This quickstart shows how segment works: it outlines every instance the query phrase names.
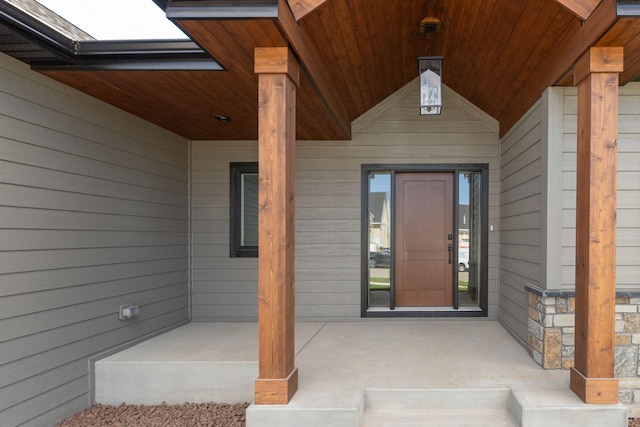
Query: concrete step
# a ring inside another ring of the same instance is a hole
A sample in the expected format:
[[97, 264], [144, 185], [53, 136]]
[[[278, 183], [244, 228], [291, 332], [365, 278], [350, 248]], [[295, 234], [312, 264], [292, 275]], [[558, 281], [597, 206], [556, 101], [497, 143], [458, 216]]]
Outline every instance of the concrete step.
[[425, 390], [403, 389], [366, 389], [357, 407], [331, 407], [295, 405], [252, 405], [247, 412], [247, 427], [279, 427], [288, 426], [323, 427], [423, 427], [427, 426], [448, 427], [627, 427], [627, 410], [622, 404], [610, 405], [585, 405], [576, 396], [565, 389], [487, 389], [437, 389]]
[[258, 372], [257, 359], [257, 327], [249, 324], [220, 324], [192, 323], [152, 338], [96, 361], [94, 369], [95, 399], [97, 403], [116, 405], [122, 403], [151, 405], [160, 403], [179, 404], [186, 402], [204, 402], [211, 401], [231, 403], [253, 401], [253, 385]]
[[211, 401], [231, 403], [252, 402], [254, 393], [253, 387], [258, 371], [257, 362], [216, 362], [186, 361], [175, 362], [111, 361], [107, 358], [96, 363], [95, 368], [95, 402], [104, 404], [118, 405], [124, 402], [131, 404], [153, 405], [165, 402], [169, 404], [180, 404], [186, 402], [207, 402]]
[[623, 427], [627, 425], [627, 410], [622, 404], [606, 405], [586, 405], [572, 393], [564, 389], [480, 389], [403, 390], [366, 390], [364, 394], [361, 422], [361, 427], [395, 426], [399, 427], [444, 426], [554, 427]]
[[471, 410], [478, 409], [485, 410], [489, 409], [506, 410], [508, 407], [511, 391], [505, 388], [493, 389], [477, 388], [479, 389], [367, 389], [364, 393], [364, 405], [365, 411], [370, 410]]
[[585, 427], [627, 427], [627, 411], [625, 406], [621, 404], [585, 404], [574, 394], [564, 389], [550, 389], [530, 388], [528, 389], [513, 389], [510, 401], [510, 409], [521, 427], [572, 427], [576, 426]]
[[509, 411], [509, 400], [512, 393], [507, 389], [437, 389], [435, 390], [366, 390], [364, 396], [364, 414], [361, 421], [362, 427], [371, 427], [394, 426], [402, 427], [437, 426], [514, 427], [518, 426], [514, 417]]
[[437, 410], [376, 410], [366, 411], [362, 420], [361, 427], [422, 427], [427, 426], [450, 427], [519, 427], [513, 416], [506, 410], [473, 410], [469, 409], [461, 410]]

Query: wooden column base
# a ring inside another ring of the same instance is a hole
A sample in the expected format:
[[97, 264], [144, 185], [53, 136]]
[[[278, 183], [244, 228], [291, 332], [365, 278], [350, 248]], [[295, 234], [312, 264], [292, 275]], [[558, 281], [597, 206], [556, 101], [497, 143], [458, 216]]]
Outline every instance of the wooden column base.
[[294, 368], [287, 378], [279, 379], [257, 379], [255, 382], [255, 404], [288, 404], [298, 388], [298, 369]]
[[614, 378], [588, 378], [576, 369], [572, 368], [570, 372], [570, 389], [587, 404], [617, 404], [619, 401], [619, 386], [618, 379]]

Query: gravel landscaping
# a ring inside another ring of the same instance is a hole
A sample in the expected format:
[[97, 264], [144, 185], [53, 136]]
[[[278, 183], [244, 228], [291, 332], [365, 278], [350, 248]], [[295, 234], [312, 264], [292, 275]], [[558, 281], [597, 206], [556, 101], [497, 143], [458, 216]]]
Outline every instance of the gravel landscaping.
[[163, 427], [167, 426], [174, 427], [245, 427], [245, 413], [249, 403], [234, 404], [214, 403], [187, 403], [179, 405], [127, 405], [113, 406], [97, 404], [68, 418], [56, 427]]

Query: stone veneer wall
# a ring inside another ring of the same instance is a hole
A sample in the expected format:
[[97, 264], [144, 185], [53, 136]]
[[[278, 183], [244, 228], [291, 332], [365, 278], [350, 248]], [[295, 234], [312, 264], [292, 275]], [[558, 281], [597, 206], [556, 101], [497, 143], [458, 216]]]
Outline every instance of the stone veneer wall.
[[[574, 366], [575, 310], [575, 291], [566, 291], [544, 290], [534, 286], [527, 286], [528, 296], [528, 352], [535, 362], [546, 369], [570, 369]], [[620, 391], [620, 401], [629, 407], [629, 416], [640, 416], [640, 292], [621, 291], [616, 294], [615, 325], [615, 376], [619, 379]]]

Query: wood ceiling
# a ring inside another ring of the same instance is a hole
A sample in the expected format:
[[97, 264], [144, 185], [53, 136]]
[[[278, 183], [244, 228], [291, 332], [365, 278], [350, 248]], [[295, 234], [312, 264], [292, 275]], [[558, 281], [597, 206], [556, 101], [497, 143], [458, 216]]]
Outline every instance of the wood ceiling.
[[[429, 54], [444, 56], [444, 83], [500, 122], [501, 135], [505, 133], [540, 96], [546, 87], [556, 84], [572, 84], [571, 69], [576, 59], [592, 45], [625, 46], [625, 70], [621, 77], [622, 84], [636, 78], [640, 72], [640, 22], [635, 18], [619, 18], [616, 0], [603, 0], [585, 22], [554, 0], [404, 0], [396, 2], [380, 0], [272, 0], [277, 6], [277, 16], [249, 18], [230, 15], [221, 20], [210, 17], [219, 1], [166, 2], [167, 12], [171, 18], [173, 6], [183, 8], [173, 14], [174, 21], [200, 46], [210, 54], [224, 67], [226, 71], [170, 71], [41, 70], [47, 75], [190, 139], [257, 139], [257, 78], [253, 71], [253, 52], [255, 47], [290, 46], [301, 62], [302, 72], [297, 101], [297, 139], [342, 140], [350, 138], [350, 122], [417, 77], [417, 57]], [[442, 23], [440, 32], [426, 35], [419, 32], [419, 22], [426, 17], [437, 17]], [[232, 121], [224, 124], [213, 119], [215, 115], [230, 116]], [[183, 12], [187, 6], [197, 13], [191, 18]], [[258, 3], [236, 0], [235, 7]]]

